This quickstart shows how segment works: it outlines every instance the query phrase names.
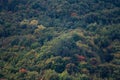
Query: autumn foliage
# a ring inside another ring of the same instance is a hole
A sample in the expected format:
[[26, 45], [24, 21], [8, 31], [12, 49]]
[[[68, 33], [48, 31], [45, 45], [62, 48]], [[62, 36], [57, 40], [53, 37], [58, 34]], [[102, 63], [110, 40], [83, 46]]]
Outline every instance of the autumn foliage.
[[27, 70], [24, 68], [22, 68], [18, 71], [21, 73], [27, 73]]
[[76, 54], [76, 56], [79, 62], [80, 61], [85, 61], [86, 60], [85, 56], [80, 55]]
[[78, 16], [78, 14], [74, 12], [70, 14], [72, 15], [70, 16], [74, 17]]

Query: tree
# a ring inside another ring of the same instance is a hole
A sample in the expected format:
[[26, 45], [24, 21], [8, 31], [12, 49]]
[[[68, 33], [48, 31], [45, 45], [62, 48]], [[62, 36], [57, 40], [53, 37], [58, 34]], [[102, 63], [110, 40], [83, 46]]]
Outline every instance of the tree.
[[79, 70], [76, 65], [75, 67], [75, 64], [71, 63], [70, 63], [66, 65], [66, 69], [69, 74], [71, 75], [76, 73], [80, 71]]

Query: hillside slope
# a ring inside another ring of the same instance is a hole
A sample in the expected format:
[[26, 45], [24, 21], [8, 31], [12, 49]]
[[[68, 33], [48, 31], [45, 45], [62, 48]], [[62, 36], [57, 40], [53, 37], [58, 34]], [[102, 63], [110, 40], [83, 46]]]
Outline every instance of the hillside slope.
[[5, 80], [119, 80], [120, 78], [120, 20], [120, 0], [116, 0], [112, 1], [108, 0], [62, 0], [64, 1], [58, 0], [0, 0], [0, 80], [4, 79]]

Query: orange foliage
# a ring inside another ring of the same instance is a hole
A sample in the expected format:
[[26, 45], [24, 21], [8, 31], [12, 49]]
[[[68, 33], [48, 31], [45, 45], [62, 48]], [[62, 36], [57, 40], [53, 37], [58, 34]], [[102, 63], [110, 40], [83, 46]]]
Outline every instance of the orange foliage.
[[78, 14], [74, 12], [70, 14], [72, 15], [70, 16], [74, 17], [78, 16]]
[[14, 48], [19, 48], [19, 46], [15, 45], [14, 44]]
[[18, 71], [22, 73], [27, 73], [27, 70], [24, 68], [22, 68]]

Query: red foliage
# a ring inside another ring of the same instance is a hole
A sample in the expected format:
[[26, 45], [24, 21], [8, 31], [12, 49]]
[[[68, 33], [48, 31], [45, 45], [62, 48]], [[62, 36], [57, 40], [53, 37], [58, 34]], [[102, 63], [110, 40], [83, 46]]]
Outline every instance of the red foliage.
[[72, 15], [70, 16], [74, 17], [78, 16], [78, 14], [74, 12], [70, 14]]
[[27, 73], [27, 70], [24, 68], [22, 68], [18, 71], [22, 73]]
[[76, 57], [77, 57], [79, 61], [85, 61], [86, 59], [84, 56], [80, 55], [76, 55]]

